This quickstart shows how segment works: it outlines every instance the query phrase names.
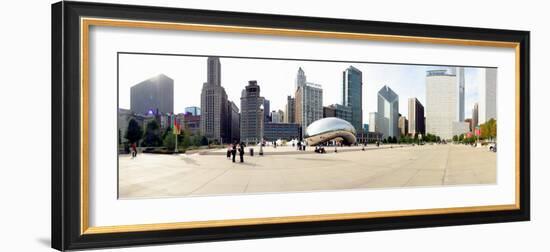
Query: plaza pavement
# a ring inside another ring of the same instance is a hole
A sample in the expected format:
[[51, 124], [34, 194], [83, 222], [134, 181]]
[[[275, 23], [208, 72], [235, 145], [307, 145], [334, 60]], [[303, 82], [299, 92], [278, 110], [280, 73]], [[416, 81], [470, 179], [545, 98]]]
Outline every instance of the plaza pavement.
[[307, 152], [286, 153], [285, 148], [264, 148], [265, 155], [251, 157], [245, 154], [245, 163], [234, 163], [218, 152], [225, 154], [225, 150], [214, 150], [214, 153], [202, 153], [171, 155], [155, 154], [139, 154], [134, 160], [128, 155], [119, 155], [119, 198], [187, 196], [251, 193], [306, 191], [373, 188], [483, 184], [496, 184], [496, 153], [488, 151], [486, 147], [478, 148], [461, 145], [448, 144], [446, 145], [400, 146], [368, 146], [365, 151], [361, 151], [361, 147], [349, 148], [340, 147], [336, 154], [332, 146], [326, 149], [330, 153], [320, 154], [311, 152], [313, 148], [309, 147]]

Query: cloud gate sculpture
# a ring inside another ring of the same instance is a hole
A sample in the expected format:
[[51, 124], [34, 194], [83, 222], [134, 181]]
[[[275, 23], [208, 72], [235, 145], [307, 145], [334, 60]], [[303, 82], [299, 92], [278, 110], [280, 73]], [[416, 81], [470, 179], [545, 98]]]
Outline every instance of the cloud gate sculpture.
[[334, 117], [329, 117], [318, 120], [312, 123], [307, 127], [305, 135], [305, 140], [308, 145], [316, 145], [324, 143], [332, 140], [343, 141], [344, 144], [350, 145], [356, 143], [356, 131], [354, 127], [348, 122], [344, 120]]

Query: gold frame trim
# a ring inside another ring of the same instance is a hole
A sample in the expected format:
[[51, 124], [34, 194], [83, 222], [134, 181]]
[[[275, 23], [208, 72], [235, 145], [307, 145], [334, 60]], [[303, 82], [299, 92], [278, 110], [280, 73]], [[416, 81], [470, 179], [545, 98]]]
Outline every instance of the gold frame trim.
[[[81, 199], [81, 227], [80, 231], [81, 235], [127, 232], [151, 231], [233, 226], [242, 225], [277, 224], [284, 223], [358, 219], [426, 215], [513, 210], [520, 209], [520, 124], [519, 120], [520, 112], [519, 106], [520, 100], [520, 44], [516, 42], [511, 42], [476, 40], [390, 35], [336, 32], [253, 27], [242, 26], [208, 25], [203, 24], [159, 22], [114, 19], [88, 18], [80, 18], [81, 56], [81, 179], [81, 187], [80, 191]], [[89, 227], [89, 220], [89, 82], [89, 26], [129, 27], [136, 28], [232, 33], [263, 35], [311, 37], [317, 38], [348, 39], [393, 42], [440, 44], [452, 45], [515, 48], [516, 104], [516, 165], [515, 204], [480, 206], [407, 210], [313, 215], [236, 219], [201, 221], [110, 226]]]

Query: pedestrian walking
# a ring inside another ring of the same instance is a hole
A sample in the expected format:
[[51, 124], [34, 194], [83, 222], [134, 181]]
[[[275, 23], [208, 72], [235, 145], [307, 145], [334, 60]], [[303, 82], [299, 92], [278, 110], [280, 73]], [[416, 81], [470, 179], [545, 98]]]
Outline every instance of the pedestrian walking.
[[232, 158], [232, 162], [235, 163], [235, 159], [237, 150], [237, 145], [236, 143], [232, 145], [231, 154]]
[[232, 144], [229, 144], [227, 148], [226, 158], [229, 159], [230, 159], [232, 150]]
[[135, 158], [137, 155], [137, 150], [136, 143], [132, 143], [131, 147], [132, 151], [132, 158]]
[[240, 163], [243, 163], [244, 161], [244, 151], [245, 153], [244, 147], [244, 143], [241, 142], [238, 149], [239, 153], [240, 161]]

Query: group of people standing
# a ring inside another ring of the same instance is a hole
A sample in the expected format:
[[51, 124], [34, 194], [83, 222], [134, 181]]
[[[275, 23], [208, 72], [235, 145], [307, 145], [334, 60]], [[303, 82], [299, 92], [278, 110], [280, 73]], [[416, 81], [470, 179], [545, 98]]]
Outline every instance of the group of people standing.
[[297, 144], [297, 150], [301, 151], [305, 151], [306, 149], [306, 144], [301, 142], [302, 141], [298, 141]]
[[241, 143], [235, 143], [228, 145], [227, 152], [227, 159], [232, 159], [232, 162], [235, 162], [237, 151], [239, 154], [240, 159], [240, 163], [244, 163], [244, 154], [245, 150], [244, 149], [245, 145], [242, 141]]

